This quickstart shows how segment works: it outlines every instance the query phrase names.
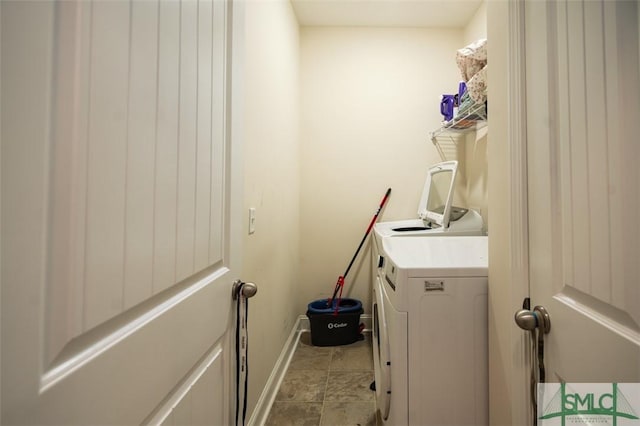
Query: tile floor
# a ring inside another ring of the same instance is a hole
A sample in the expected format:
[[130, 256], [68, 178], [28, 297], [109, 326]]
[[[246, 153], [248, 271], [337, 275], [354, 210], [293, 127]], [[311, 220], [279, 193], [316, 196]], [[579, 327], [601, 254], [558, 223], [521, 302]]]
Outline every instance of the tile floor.
[[365, 339], [354, 344], [332, 347], [318, 347], [311, 345], [309, 333], [302, 333], [300, 340], [273, 404], [266, 423], [267, 426], [303, 425], [315, 426], [319, 425], [344, 426], [348, 425], [375, 426], [377, 422], [375, 411], [375, 392], [370, 390], [369, 386], [374, 379], [370, 333], [364, 333]]

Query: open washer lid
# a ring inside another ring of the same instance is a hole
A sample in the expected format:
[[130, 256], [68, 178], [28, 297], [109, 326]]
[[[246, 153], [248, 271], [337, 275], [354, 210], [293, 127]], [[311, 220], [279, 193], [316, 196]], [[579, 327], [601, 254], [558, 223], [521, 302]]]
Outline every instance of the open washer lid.
[[450, 218], [458, 163], [457, 161], [448, 161], [435, 164], [429, 168], [418, 211], [418, 216], [423, 220], [431, 222], [448, 229]]

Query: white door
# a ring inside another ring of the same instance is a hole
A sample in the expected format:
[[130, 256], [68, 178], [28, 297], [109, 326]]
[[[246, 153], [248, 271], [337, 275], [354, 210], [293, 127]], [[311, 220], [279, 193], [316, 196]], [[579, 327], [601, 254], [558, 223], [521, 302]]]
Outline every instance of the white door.
[[233, 344], [230, 334], [231, 285], [238, 272], [239, 157], [229, 132], [231, 104], [229, 85], [230, 2], [209, 0], [157, 1], [5, 1], [1, 2], [2, 92], [2, 326], [2, 424], [230, 424]]
[[640, 168], [638, 164], [640, 157], [640, 93], [638, 7], [637, 1], [565, 1], [525, 3], [526, 44], [528, 193], [529, 217], [529, 253], [531, 305], [543, 305], [551, 315], [551, 329], [545, 340], [546, 379], [550, 382], [640, 382]]

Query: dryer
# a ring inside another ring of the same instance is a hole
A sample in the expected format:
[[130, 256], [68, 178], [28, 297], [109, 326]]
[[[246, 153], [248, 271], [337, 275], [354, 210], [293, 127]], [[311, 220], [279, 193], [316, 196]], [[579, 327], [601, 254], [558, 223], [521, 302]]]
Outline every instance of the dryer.
[[381, 239], [375, 277], [373, 307], [373, 343], [377, 407], [385, 425], [488, 425], [488, 354], [487, 331], [487, 268], [488, 260], [487, 237], [481, 236], [434, 237], [428, 238], [400, 237]]
[[448, 161], [435, 164], [429, 168], [418, 208], [417, 218], [396, 221], [380, 222], [374, 226], [374, 235], [378, 238], [393, 236], [421, 236], [444, 235], [481, 235], [485, 234], [483, 220], [479, 213], [474, 210], [458, 207], [452, 205], [458, 165], [458, 161]]

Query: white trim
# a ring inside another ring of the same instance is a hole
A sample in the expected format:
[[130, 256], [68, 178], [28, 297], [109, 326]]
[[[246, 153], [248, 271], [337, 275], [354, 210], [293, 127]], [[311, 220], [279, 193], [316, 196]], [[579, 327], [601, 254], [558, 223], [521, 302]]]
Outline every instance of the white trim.
[[525, 283], [528, 290], [528, 220], [527, 163], [526, 130], [526, 90], [525, 57], [524, 4], [520, 2], [509, 2], [508, 75], [508, 135], [510, 143], [510, 205], [512, 222], [511, 227], [511, 264], [514, 283]]
[[[286, 373], [299, 341], [302, 332], [306, 332], [310, 331], [310, 323], [307, 315], [300, 315], [296, 321], [276, 363], [257, 402], [252, 414], [247, 423], [248, 426], [261, 425], [265, 423], [278, 390]], [[372, 318], [370, 314], [360, 316], [360, 321], [365, 324], [365, 331], [370, 331], [372, 322]]]
[[[510, 193], [510, 267], [512, 287], [511, 300], [515, 311], [521, 306], [523, 299], [529, 295], [528, 223], [527, 134], [526, 120], [527, 116], [526, 103], [525, 42], [525, 28], [524, 24], [525, 10], [525, 2], [516, 1], [508, 3], [509, 24], [507, 41], [508, 49], [508, 98], [507, 113], [510, 171], [509, 189]], [[513, 327], [512, 336], [513, 360], [511, 366], [511, 372], [512, 416], [513, 424], [531, 424], [531, 417], [528, 375], [528, 366], [531, 361], [527, 359], [527, 343], [520, 329]]]

